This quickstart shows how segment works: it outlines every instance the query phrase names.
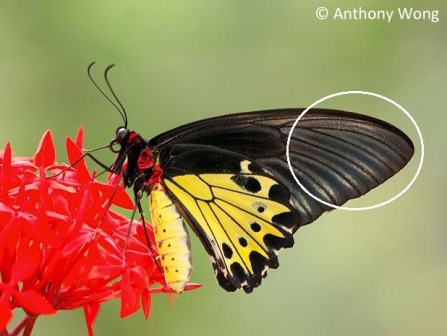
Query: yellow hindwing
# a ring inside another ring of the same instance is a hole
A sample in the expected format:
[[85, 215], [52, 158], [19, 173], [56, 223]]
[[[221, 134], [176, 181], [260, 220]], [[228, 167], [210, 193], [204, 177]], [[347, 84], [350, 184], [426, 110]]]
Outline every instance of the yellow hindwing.
[[[292, 233], [294, 228], [281, 219], [293, 211], [290, 202], [289, 194], [285, 187], [281, 187], [273, 178], [248, 172], [239, 174], [222, 174], [216, 173], [195, 175], [191, 174], [183, 175], [163, 180], [169, 191], [179, 202], [188, 214], [201, 238], [207, 240], [208, 251], [212, 259], [216, 272], [220, 272], [225, 279], [233, 284], [238, 288], [250, 287], [261, 281], [261, 276], [265, 276], [266, 272], [269, 267], [277, 268], [277, 255], [280, 248], [292, 246], [293, 242]], [[249, 279], [254, 279], [255, 284], [249, 283]], [[282, 196], [274, 197], [282, 192]], [[245, 273], [242, 277], [240, 272]]]

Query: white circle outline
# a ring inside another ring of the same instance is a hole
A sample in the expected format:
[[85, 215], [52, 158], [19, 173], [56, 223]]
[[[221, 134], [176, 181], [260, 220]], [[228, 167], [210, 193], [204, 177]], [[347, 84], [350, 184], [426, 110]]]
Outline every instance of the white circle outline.
[[[424, 144], [422, 134], [419, 127], [413, 117], [401, 105], [389, 98], [376, 93], [365, 91], [360, 91], [343, 91], [329, 95], [318, 100], [305, 109], [295, 121], [288, 135], [286, 147], [286, 156], [289, 169], [293, 177], [300, 187], [310, 196], [317, 201], [323, 204], [333, 208], [350, 211], [359, 211], [375, 209], [388, 204], [392, 202], [404, 194], [410, 188], [417, 178], [422, 168], [424, 157]], [[322, 200], [312, 194], [304, 187], [296, 176], [291, 165], [289, 150], [291, 137], [294, 130], [300, 119], [313, 107], [326, 100], [339, 96], [347, 95], [350, 94], [358, 94], [367, 95], [382, 99], [392, 104], [400, 109], [411, 120], [417, 131], [421, 145], [421, 158], [416, 172], [414, 176], [407, 186], [398, 194], [388, 200], [381, 203], [370, 206], [360, 207], [359, 208], [338, 206]]]

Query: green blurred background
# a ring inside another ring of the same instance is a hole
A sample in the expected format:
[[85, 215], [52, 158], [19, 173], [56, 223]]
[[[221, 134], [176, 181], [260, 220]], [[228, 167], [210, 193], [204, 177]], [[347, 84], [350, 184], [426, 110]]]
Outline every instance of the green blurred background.
[[[10, 141], [17, 155], [32, 155], [42, 134], [51, 128], [62, 162], [65, 136], [74, 136], [80, 124], [86, 128], [86, 147], [91, 148], [108, 143], [121, 121], [118, 114], [93, 87], [87, 78], [86, 66], [96, 60], [95, 77], [101, 81], [104, 68], [111, 63], [117, 64], [110, 77], [129, 114], [130, 126], [149, 138], [163, 131], [197, 119], [234, 112], [280, 107], [307, 106], [326, 95], [345, 90], [362, 90], [376, 92], [395, 100], [408, 110], [419, 124], [425, 139], [426, 158], [420, 176], [410, 191], [390, 205], [367, 212], [333, 211], [297, 233], [295, 248], [282, 252], [279, 270], [271, 271], [261, 287], [252, 294], [226, 293], [216, 284], [208, 257], [197, 240], [193, 238], [194, 268], [191, 281], [205, 284], [200, 290], [182, 294], [171, 308], [166, 296], [154, 296], [150, 320], [146, 323], [141, 312], [123, 320], [118, 318], [118, 302], [105, 304], [95, 327], [96, 335], [396, 335], [447, 335], [447, 296], [446, 155], [447, 24], [447, 3], [443, 1], [342, 1], [342, 8], [386, 9], [395, 10], [399, 7], [440, 10], [440, 22], [420, 21], [352, 21], [316, 20], [316, 7], [327, 6], [332, 13], [340, 2], [326, 0], [305, 2], [293, 1], [184, 1], [0, 1], [0, 145]], [[391, 105], [368, 97], [349, 96], [325, 102], [322, 106], [354, 110], [387, 120], [405, 130], [416, 143], [416, 154], [410, 165], [396, 177], [357, 204], [370, 205], [387, 199], [408, 183], [416, 171], [421, 149], [415, 129], [406, 117]], [[86, 335], [82, 310], [38, 318], [34, 335]], [[105, 162], [111, 162], [114, 156], [106, 151], [98, 156]]]

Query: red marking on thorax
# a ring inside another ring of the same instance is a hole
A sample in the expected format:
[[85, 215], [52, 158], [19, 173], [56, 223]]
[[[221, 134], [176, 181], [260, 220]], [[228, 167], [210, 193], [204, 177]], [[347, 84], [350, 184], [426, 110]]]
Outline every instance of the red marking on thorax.
[[157, 165], [156, 164], [153, 168], [153, 173], [149, 180], [149, 184], [152, 184], [150, 185], [157, 183], [161, 181], [163, 173], [163, 171], [161, 167]]
[[151, 152], [149, 148], [144, 148], [141, 152], [138, 159], [137, 165], [140, 170], [149, 169], [147, 168], [152, 168], [155, 164], [151, 157]]
[[160, 166], [156, 165], [152, 158], [151, 151], [149, 148], [144, 148], [141, 152], [138, 159], [137, 165], [138, 169], [142, 170], [147, 169], [152, 169], [153, 171], [152, 175], [151, 176], [148, 181], [150, 185], [152, 185], [158, 182], [160, 182], [163, 174], [163, 170]]
[[131, 133], [130, 131], [129, 137], [127, 141], [129, 143], [130, 143], [139, 135], [136, 132], [132, 131]]

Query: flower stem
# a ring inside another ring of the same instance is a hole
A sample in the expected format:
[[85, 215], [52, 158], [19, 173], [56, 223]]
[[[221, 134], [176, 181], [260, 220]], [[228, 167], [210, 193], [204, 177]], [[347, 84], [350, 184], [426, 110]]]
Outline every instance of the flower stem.
[[32, 315], [28, 315], [26, 318], [26, 322], [25, 329], [23, 335], [24, 336], [30, 336], [34, 327], [37, 317], [38, 316]]

